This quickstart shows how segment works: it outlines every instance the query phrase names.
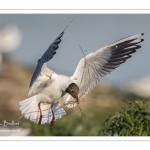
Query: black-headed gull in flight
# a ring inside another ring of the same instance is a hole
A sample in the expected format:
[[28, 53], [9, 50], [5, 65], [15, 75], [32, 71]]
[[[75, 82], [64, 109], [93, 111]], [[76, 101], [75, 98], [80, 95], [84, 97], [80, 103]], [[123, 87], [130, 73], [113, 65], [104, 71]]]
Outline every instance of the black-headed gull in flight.
[[31, 120], [31, 121], [40, 125], [41, 124], [50, 123], [53, 127], [55, 119], [60, 119], [66, 113], [61, 105], [58, 100], [61, 98], [63, 98], [65, 106], [69, 108], [75, 107], [86, 94], [91, 91], [92, 88], [96, 86], [99, 82], [100, 78], [108, 74], [129, 58], [130, 58], [132, 53], [133, 53], [142, 46], [137, 45], [144, 40], [138, 38], [144, 34], [138, 34], [124, 38], [113, 43], [100, 49], [95, 52], [91, 53], [85, 57], [80, 60], [78, 65], [74, 73], [71, 77], [65, 75], [61, 75], [56, 73], [47, 67], [46, 63], [51, 59], [52, 59], [55, 54], [62, 37], [64, 33], [64, 30], [54, 41], [43, 55], [37, 62], [37, 66], [34, 72], [30, 83], [28, 96], [34, 93], [39, 93], [31, 97], [20, 102], [20, 108], [21, 112], [26, 118]]

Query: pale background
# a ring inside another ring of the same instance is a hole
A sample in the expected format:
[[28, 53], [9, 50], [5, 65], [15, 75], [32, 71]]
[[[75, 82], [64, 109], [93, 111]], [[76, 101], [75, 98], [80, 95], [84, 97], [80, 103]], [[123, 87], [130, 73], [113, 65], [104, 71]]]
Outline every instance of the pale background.
[[91, 14], [34, 14], [13, 14], [9, 15], [1, 14], [0, 17], [0, 27], [7, 23], [11, 23], [16, 25], [20, 29], [22, 36], [22, 42], [18, 48], [14, 51], [8, 54], [10, 57], [20, 64], [30, 67], [35, 68], [37, 61], [47, 49], [51, 43], [63, 30], [72, 19], [73, 21], [65, 32], [64, 36], [62, 37], [62, 41], [56, 55], [54, 57], [49, 63], [49, 67], [58, 73], [72, 75], [79, 61], [83, 56], [83, 55], [78, 46], [78, 44], [84, 49], [88, 51], [86, 54], [88, 54], [97, 50], [102, 47], [122, 38], [135, 34], [142, 33], [146, 34], [143, 37], [145, 41], [141, 44], [142, 48], [137, 51], [126, 63], [122, 65], [110, 74], [103, 78], [102, 80], [117, 85], [121, 85], [136, 79], [141, 78], [150, 74], [150, 63], [149, 59], [150, 53], [149, 45], [150, 41], [150, 15], [144, 14]]

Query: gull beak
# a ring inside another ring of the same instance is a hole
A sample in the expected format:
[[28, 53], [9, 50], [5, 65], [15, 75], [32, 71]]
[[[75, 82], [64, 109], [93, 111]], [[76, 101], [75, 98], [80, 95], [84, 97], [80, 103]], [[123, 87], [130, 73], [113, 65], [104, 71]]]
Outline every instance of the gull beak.
[[73, 95], [73, 96], [76, 100], [79, 105], [79, 100], [78, 96]]

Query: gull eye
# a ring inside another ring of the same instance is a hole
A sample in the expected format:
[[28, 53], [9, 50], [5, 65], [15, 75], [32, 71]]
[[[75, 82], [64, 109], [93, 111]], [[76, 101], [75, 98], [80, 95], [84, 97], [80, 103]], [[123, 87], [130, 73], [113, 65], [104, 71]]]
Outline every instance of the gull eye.
[[72, 90], [71, 88], [71, 92], [74, 92], [73, 88]]

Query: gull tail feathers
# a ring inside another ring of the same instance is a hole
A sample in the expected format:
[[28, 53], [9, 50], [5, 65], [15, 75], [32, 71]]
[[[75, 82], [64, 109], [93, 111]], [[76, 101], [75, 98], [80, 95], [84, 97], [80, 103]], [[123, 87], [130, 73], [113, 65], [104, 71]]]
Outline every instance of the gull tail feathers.
[[[37, 95], [34, 96], [24, 100], [19, 103], [20, 107], [20, 110], [23, 116], [27, 119], [28, 119], [33, 122], [38, 124], [40, 117], [40, 111], [38, 106]], [[42, 119], [41, 124], [50, 123], [52, 120], [52, 116], [53, 116], [51, 108], [51, 104], [45, 103], [41, 103]], [[56, 101], [53, 106], [53, 110], [55, 118], [56, 119], [53, 121], [57, 121], [55, 120], [62, 118], [60, 117], [63, 117], [61, 116], [66, 114], [65, 110], [63, 109], [58, 101]]]

